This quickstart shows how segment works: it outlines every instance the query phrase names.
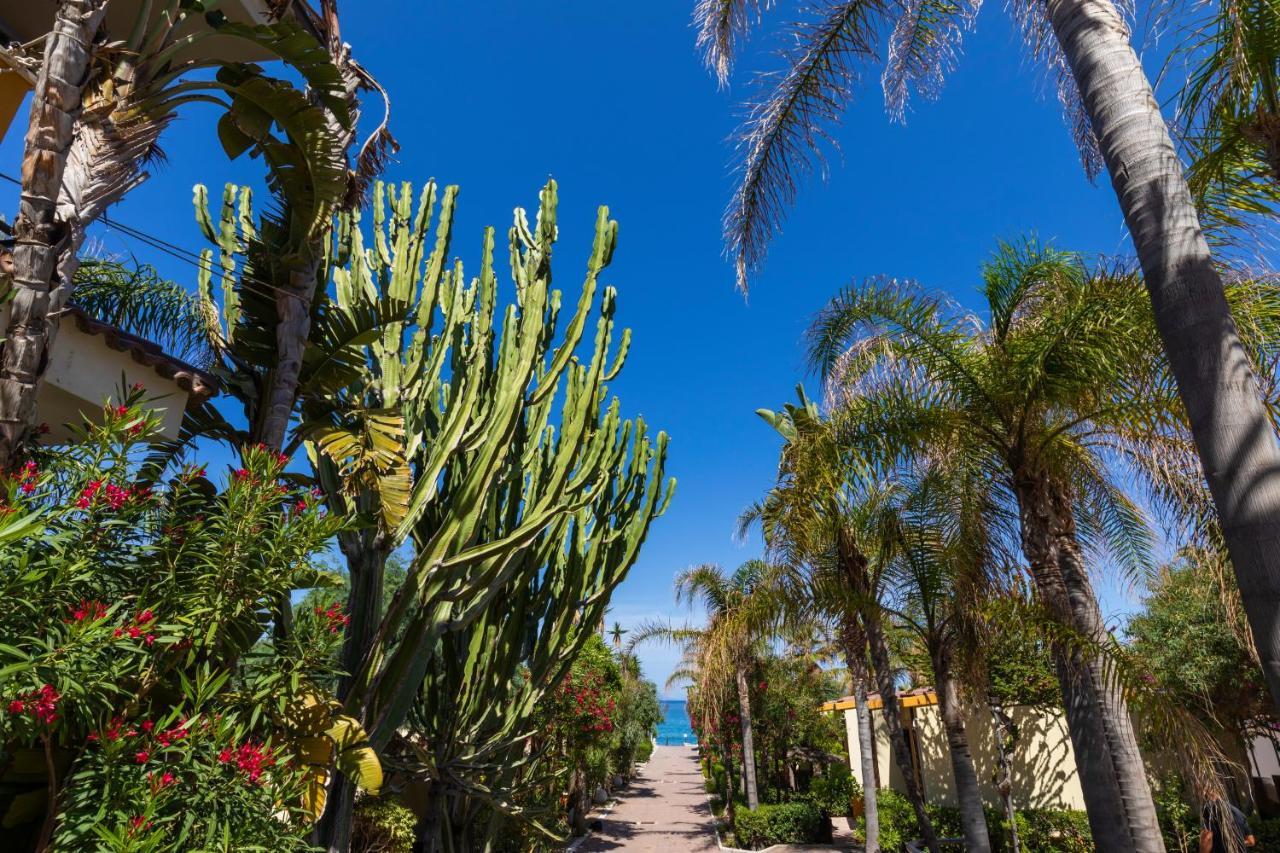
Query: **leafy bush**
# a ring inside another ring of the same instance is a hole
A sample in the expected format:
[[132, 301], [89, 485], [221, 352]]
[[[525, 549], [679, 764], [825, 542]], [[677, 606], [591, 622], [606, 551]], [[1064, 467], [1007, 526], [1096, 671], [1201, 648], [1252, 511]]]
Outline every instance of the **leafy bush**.
[[1280, 851], [1280, 818], [1260, 819], [1255, 815], [1251, 822], [1257, 842], [1258, 848], [1263, 851]]
[[814, 803], [803, 800], [760, 806], [756, 809], [739, 808], [737, 812], [734, 832], [738, 843], [756, 849], [774, 844], [797, 843], [809, 843], [822, 840], [828, 825], [826, 817]]
[[377, 798], [365, 798], [360, 801], [355, 811], [351, 844], [351, 853], [411, 853], [415, 838], [416, 817], [413, 812], [391, 799]]
[[177, 851], [213, 848], [290, 850], [304, 847], [329, 755], [302, 754], [301, 738], [325, 742], [310, 723], [334, 720], [313, 685], [327, 674], [346, 619], [339, 610], [299, 613], [288, 636], [267, 643], [272, 614], [294, 589], [314, 586], [323, 579], [311, 562], [338, 526], [320, 512], [309, 492], [298, 491], [281, 480], [283, 460], [265, 450], [250, 448], [221, 493], [198, 468], [187, 467], [162, 488], [140, 477], [139, 461], [160, 420], [142, 409], [142, 389], [136, 388], [77, 444], [48, 459], [36, 459], [0, 483], [0, 648], [0, 781], [18, 796], [5, 806], [6, 841], [18, 850], [42, 831], [52, 786], [58, 807], [51, 848], [69, 850], [114, 849]]
[[1019, 811], [1016, 816], [1019, 836], [1027, 850], [1042, 851], [1046, 853], [1089, 853], [1094, 850], [1087, 816], [1083, 811], [1042, 809]]
[[851, 813], [853, 798], [861, 795], [861, 789], [848, 766], [842, 763], [829, 766], [824, 774], [813, 778], [810, 783], [809, 790], [810, 799], [829, 817], [842, 816]]
[[[1019, 838], [1023, 849], [1040, 853], [1088, 853], [1093, 849], [1087, 816], [1083, 811], [1040, 809], [1018, 811], [1016, 816]], [[913, 809], [904, 795], [891, 789], [880, 789], [877, 793], [880, 828], [880, 846], [887, 851], [898, 851], [907, 841], [920, 837], [919, 826]], [[963, 836], [958, 808], [929, 805], [926, 809], [939, 836], [957, 838]], [[986, 818], [993, 851], [1003, 853], [1007, 845], [1007, 826], [1001, 811], [988, 808]], [[865, 822], [859, 820], [859, 831], [865, 833]]]

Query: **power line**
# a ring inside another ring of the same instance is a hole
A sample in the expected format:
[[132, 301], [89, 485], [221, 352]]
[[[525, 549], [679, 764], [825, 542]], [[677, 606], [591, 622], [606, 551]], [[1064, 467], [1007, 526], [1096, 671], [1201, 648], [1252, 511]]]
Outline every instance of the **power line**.
[[[170, 242], [135, 227], [110, 218], [104, 213], [100, 218], [107, 226], [112, 227], [148, 246], [203, 271], [214, 272], [211, 264], [207, 265], [203, 256], [181, 246]], [[297, 299], [302, 299], [298, 295], [241, 272], [240, 281], [242, 287], [255, 295], [268, 299], [272, 298], [270, 294], [247, 286], [253, 284], [273, 293]], [[21, 187], [21, 180], [0, 171], [0, 178]]]

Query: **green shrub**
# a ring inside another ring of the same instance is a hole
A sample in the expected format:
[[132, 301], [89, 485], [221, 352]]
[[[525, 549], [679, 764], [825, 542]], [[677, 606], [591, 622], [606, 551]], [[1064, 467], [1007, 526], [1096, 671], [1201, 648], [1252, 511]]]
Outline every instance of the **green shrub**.
[[[1093, 849], [1087, 817], [1084, 811], [1033, 809], [1018, 812], [1016, 819], [1022, 850], [1038, 853], [1087, 853]], [[879, 844], [884, 851], [897, 851], [908, 841], [920, 837], [919, 826], [913, 809], [904, 794], [888, 789], [877, 791], [880, 829]], [[963, 835], [958, 809], [931, 805], [926, 809], [940, 838], [957, 838]], [[993, 852], [1004, 853], [1007, 846], [1007, 828], [1001, 810], [987, 809], [986, 818]], [[860, 818], [858, 831], [865, 834], [865, 822]]]
[[791, 802], [761, 806], [754, 810], [741, 808], [737, 811], [734, 831], [738, 844], [757, 849], [774, 844], [795, 843], [809, 843], [823, 840], [828, 825], [827, 820], [818, 806], [808, 800], [797, 800]]
[[375, 798], [365, 798], [360, 801], [355, 810], [351, 842], [351, 853], [411, 853], [415, 838], [416, 817], [412, 811], [391, 799]]
[[852, 798], [860, 795], [860, 787], [847, 766], [843, 764], [829, 766], [823, 775], [814, 777], [810, 782], [809, 793], [810, 799], [829, 817], [842, 816], [851, 813]]
[[1082, 811], [1044, 809], [1020, 811], [1016, 816], [1019, 837], [1025, 849], [1055, 853], [1090, 853], [1093, 847], [1087, 815]]
[[1264, 851], [1280, 851], [1280, 818], [1260, 819], [1255, 816], [1250, 822], [1257, 840], [1257, 849]]
[[651, 758], [653, 749], [653, 742], [649, 739], [645, 739], [637, 745], [634, 757], [635, 763], [642, 763], [646, 762]]

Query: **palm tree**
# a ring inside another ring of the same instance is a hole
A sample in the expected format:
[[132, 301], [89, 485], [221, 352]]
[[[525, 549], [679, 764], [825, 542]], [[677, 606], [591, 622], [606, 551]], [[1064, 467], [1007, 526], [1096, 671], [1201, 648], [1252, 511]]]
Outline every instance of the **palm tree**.
[[1276, 68], [1280, 49], [1274, 35], [1280, 23], [1280, 11], [1271, 3], [1242, 3], [1237, 0], [1222, 0], [1182, 10], [1190, 21], [1183, 51], [1192, 67], [1180, 94], [1179, 112], [1187, 128], [1187, 152], [1191, 161], [1187, 179], [1204, 225], [1217, 239], [1231, 239], [1224, 230], [1250, 226], [1259, 215], [1274, 216], [1280, 199], [1280, 69]]
[[[227, 110], [218, 132], [230, 157], [255, 148], [272, 166], [274, 188], [303, 186], [313, 205], [297, 205], [316, 222], [325, 222], [345, 191], [347, 173], [342, 134], [354, 133], [349, 75], [374, 86], [343, 51], [330, 57], [311, 34], [325, 31], [331, 43], [337, 16], [327, 14], [320, 22], [301, 4], [262, 26], [243, 26], [197, 4], [173, 4], [158, 14], [146, 3], [124, 38], [96, 39], [107, 4], [104, 0], [67, 0], [60, 4], [34, 86], [22, 174], [22, 201], [15, 226], [14, 299], [0, 362], [0, 470], [11, 466], [33, 418], [37, 387], [47, 363], [45, 354], [56, 333], [60, 314], [72, 295], [80, 251], [91, 223], [147, 177], [146, 165], [159, 154], [159, 140], [182, 106], [196, 102], [216, 103]], [[281, 58], [306, 82], [306, 93], [251, 66], [222, 60], [223, 51], [197, 51], [209, 38], [242, 40]], [[368, 147], [376, 153], [385, 138], [377, 131]], [[21, 68], [22, 60], [6, 51], [4, 63]], [[277, 123], [289, 141], [278, 140], [268, 129]]]
[[[889, 458], [944, 458], [970, 468], [968, 482], [989, 482], [990, 536], [1020, 545], [1042, 602], [1060, 623], [1095, 647], [1108, 637], [1086, 568], [1086, 553], [1106, 554], [1133, 575], [1148, 570], [1150, 533], [1142, 514], [1123, 490], [1127, 472], [1149, 476], [1168, 451], [1181, 412], [1161, 376], [1156, 336], [1138, 278], [1089, 269], [1077, 256], [1029, 245], [1003, 245], [983, 270], [989, 325], [905, 284], [877, 279], [841, 292], [820, 315], [811, 332], [811, 359], [844, 393], [837, 415], [846, 441]], [[1162, 848], [1153, 802], [1125, 701], [1098, 656], [1077, 644], [1058, 643], [1055, 659], [1094, 840], [1101, 850], [1157, 850]]]
[[894, 539], [895, 549], [886, 579], [888, 588], [884, 608], [921, 646], [929, 661], [952, 766], [966, 850], [991, 851], [991, 845], [979, 782], [966, 729], [966, 709], [960, 680], [967, 660], [973, 672], [981, 656], [976, 652], [976, 617], [981, 603], [992, 590], [993, 558], [985, 535], [987, 527], [981, 492], [950, 481], [946, 473], [933, 468], [917, 481], [897, 513]]
[[[1056, 73], [1060, 98], [1090, 177], [1105, 165], [1136, 250], [1160, 335], [1221, 525], [1274, 702], [1280, 705], [1280, 550], [1271, 546], [1272, 533], [1280, 524], [1280, 448], [1226, 299], [1223, 279], [1213, 262], [1173, 142], [1122, 17], [1112, 0], [1021, 0], [1012, 7], [1030, 47]], [[727, 251], [736, 259], [740, 287], [760, 264], [784, 211], [797, 194], [796, 173], [811, 169], [822, 139], [848, 103], [861, 65], [876, 54], [884, 31], [891, 29], [882, 81], [890, 113], [902, 117], [909, 91], [935, 95], [955, 60], [962, 31], [977, 13], [979, 3], [914, 0], [896, 4], [850, 0], [833, 0], [784, 34], [784, 66], [752, 104], [738, 140], [742, 156], [739, 185], [725, 215]], [[695, 18], [705, 59], [722, 83], [728, 79], [736, 45], [772, 3], [765, 0], [697, 0]], [[1149, 832], [1143, 849], [1160, 847], [1158, 835]]]
[[683, 646], [698, 675], [698, 686], [709, 691], [715, 686], [728, 684], [736, 693], [741, 731], [744, 788], [749, 809], [759, 806], [750, 702], [747, 675], [756, 658], [763, 625], [775, 618], [775, 605], [764, 595], [755, 595], [761, 581], [772, 569], [763, 560], [750, 560], [728, 575], [718, 565], [706, 564], [688, 568], [675, 576], [676, 603], [700, 603], [708, 614], [705, 628], [677, 628], [661, 623], [645, 623], [633, 633], [632, 646], [654, 639], [666, 640]]
[[622, 628], [619, 623], [615, 622], [613, 627], [609, 632], [614, 644], [615, 648], [620, 651], [622, 647], [622, 639], [628, 632], [627, 630]]
[[780, 467], [780, 482], [761, 503], [745, 512], [739, 525], [744, 529], [759, 520], [771, 559], [788, 571], [774, 577], [773, 595], [787, 618], [834, 622], [852, 682], [858, 726], [861, 774], [866, 800], [866, 849], [878, 848], [877, 783], [868, 684], [874, 675], [893, 752], [926, 844], [935, 852], [939, 845], [917, 778], [897, 699], [897, 669], [892, 665], [881, 606], [899, 490], [892, 481], [877, 478], [867, 459], [839, 443], [830, 425], [823, 421], [816, 405], [800, 391], [800, 405], [787, 405], [780, 414], [763, 409], [758, 413], [785, 438]]

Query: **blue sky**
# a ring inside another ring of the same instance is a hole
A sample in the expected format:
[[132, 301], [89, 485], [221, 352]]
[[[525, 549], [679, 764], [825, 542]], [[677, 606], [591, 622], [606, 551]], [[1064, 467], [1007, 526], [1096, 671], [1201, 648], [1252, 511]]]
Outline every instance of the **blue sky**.
[[[1034, 232], [1066, 248], [1114, 255], [1129, 249], [1110, 185], [1086, 181], [1055, 101], [1023, 55], [1006, 14], [997, 3], [984, 9], [939, 102], [914, 102], [905, 127], [887, 122], [876, 71], [870, 72], [838, 135], [843, 154], [832, 159], [829, 181], [808, 181], [747, 301], [733, 287], [732, 268], [721, 258], [720, 216], [731, 189], [729, 138], [746, 89], [718, 90], [694, 53], [689, 0], [642, 2], [492, 0], [482, 5], [454, 0], [346, 2], [343, 32], [359, 59], [391, 91], [394, 132], [404, 147], [386, 177], [421, 182], [430, 177], [461, 185], [454, 251], [474, 268], [483, 225], [507, 226], [514, 205], [536, 206], [537, 192], [549, 175], [559, 180], [561, 198], [557, 282], [572, 295], [584, 266], [597, 204], [608, 204], [620, 224], [619, 248], [605, 281], [619, 288], [619, 321], [634, 330], [628, 365], [614, 386], [626, 409], [671, 434], [670, 467], [680, 483], [668, 516], [657, 521], [639, 562], [616, 596], [610, 619], [628, 627], [644, 618], [689, 618], [673, 604], [670, 579], [680, 568], [705, 561], [732, 567], [757, 554], [758, 544], [733, 541], [734, 522], [740, 510], [770, 487], [778, 443], [753, 411], [788, 401], [798, 380], [817, 387], [805, 371], [800, 338], [811, 316], [838, 287], [873, 273], [909, 277], [971, 304], [978, 266], [999, 238]], [[182, 246], [202, 248], [190, 206], [192, 184], [258, 181], [258, 165], [249, 160], [227, 163], [213, 132], [213, 111], [197, 109], [186, 114], [165, 137], [167, 160], [111, 216]], [[99, 233], [108, 252], [133, 252], [179, 280], [193, 282], [192, 269], [109, 231]], [[662, 685], [677, 656], [673, 650], [651, 647], [640, 652], [647, 673]], [[24, 112], [0, 146], [0, 162], [18, 168]], [[1125, 593], [1109, 587], [1102, 598], [1108, 613], [1126, 608]], [[768, 38], [756, 38], [747, 65], [767, 63]]]

